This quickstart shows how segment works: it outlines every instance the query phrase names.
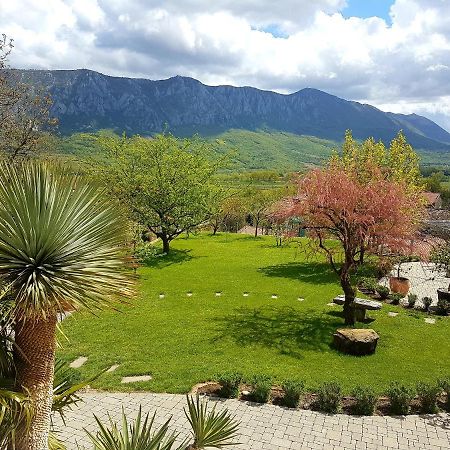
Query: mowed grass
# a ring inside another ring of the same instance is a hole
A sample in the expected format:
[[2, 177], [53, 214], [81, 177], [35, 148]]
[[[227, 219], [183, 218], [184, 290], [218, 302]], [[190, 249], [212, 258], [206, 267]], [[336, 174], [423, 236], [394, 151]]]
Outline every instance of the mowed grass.
[[[226, 371], [239, 371], [248, 376], [255, 374], [268, 374], [280, 381], [290, 378], [303, 378], [311, 389], [323, 381], [338, 379], [347, 393], [356, 385], [373, 385], [381, 391], [393, 380], [412, 384], [450, 374], [450, 319], [439, 317], [433, 325], [424, 322], [424, 314], [384, 304], [380, 312], [369, 312], [375, 322], [359, 325], [374, 329], [381, 335], [376, 354], [364, 357], [354, 357], [340, 354], [330, 347], [333, 332], [343, 325], [340, 307], [326, 305], [341, 291], [336, 278], [322, 259], [310, 260], [304, 250], [306, 240], [279, 248], [272, 237], [255, 238], [242, 235], [221, 234], [217, 236], [203, 234], [175, 240], [172, 255], [157, 258], [153, 265], [139, 269], [138, 297], [116, 311], [102, 311], [95, 316], [79, 312], [64, 321], [62, 328], [68, 341], [61, 337], [61, 356], [69, 362], [82, 355], [90, 358], [80, 370], [83, 376], [91, 376], [114, 364], [121, 364], [115, 372], [103, 374], [92, 387], [118, 391], [139, 390], [180, 393], [189, 391], [194, 384], [212, 379], [216, 374]], [[120, 384], [122, 376], [152, 374], [153, 380], [144, 383]], [[388, 317], [388, 311], [399, 312], [397, 317]]]

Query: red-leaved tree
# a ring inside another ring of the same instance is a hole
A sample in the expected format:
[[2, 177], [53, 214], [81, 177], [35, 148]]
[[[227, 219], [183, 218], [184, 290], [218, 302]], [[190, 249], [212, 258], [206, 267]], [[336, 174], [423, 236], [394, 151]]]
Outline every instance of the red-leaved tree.
[[381, 251], [404, 252], [410, 248], [424, 211], [419, 191], [413, 191], [403, 182], [388, 180], [380, 169], [375, 166], [371, 171], [371, 176], [363, 182], [358, 179], [358, 174], [331, 164], [326, 168], [311, 171], [298, 181], [298, 200], [289, 213], [302, 217], [303, 226], [307, 229], [315, 250], [324, 253], [333, 269], [339, 277], [341, 285], [345, 295], [344, 314], [346, 324], [353, 325], [355, 321], [354, 307], [355, 291], [351, 281], [351, 274], [363, 261], [362, 254], [377, 253]]

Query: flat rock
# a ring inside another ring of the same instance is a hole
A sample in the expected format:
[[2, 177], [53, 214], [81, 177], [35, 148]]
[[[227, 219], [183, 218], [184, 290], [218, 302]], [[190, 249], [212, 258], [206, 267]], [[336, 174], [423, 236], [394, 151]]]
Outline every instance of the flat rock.
[[112, 365], [106, 372], [107, 373], [111, 373], [115, 371], [119, 366], [119, 364], [114, 364], [116, 365]]
[[333, 335], [333, 343], [336, 349], [345, 353], [359, 356], [373, 354], [376, 348], [379, 336], [373, 329], [338, 329]]
[[425, 323], [431, 324], [435, 324], [436, 320], [437, 319], [429, 318], [425, 318]]
[[85, 357], [82, 356], [78, 358], [71, 363], [70, 363], [69, 367], [74, 368], [79, 368], [85, 364], [89, 358]]
[[391, 317], [396, 317], [398, 314], [399, 313], [393, 312], [388, 312], [388, 316]]
[[328, 303], [327, 306], [333, 306], [333, 307], [337, 305], [336, 303], [332, 302], [333, 303]]
[[248, 292], [244, 292], [243, 295], [244, 297], [248, 297], [249, 295], [249, 293]]
[[305, 299], [301, 297], [298, 297], [298, 301], [302, 301], [301, 302], [305, 301]]
[[217, 297], [219, 297], [223, 294], [220, 292], [216, 292], [215, 295]]
[[277, 299], [279, 297], [275, 294], [274, 294], [270, 297], [273, 299]]
[[152, 380], [152, 376], [150, 375], [143, 375], [141, 376], [127, 376], [122, 378], [121, 383], [124, 384], [132, 383], [137, 382], [143, 382]]
[[[380, 310], [382, 306], [382, 304], [381, 303], [376, 301], [358, 298], [355, 298], [354, 303], [355, 307], [357, 308], [369, 310]], [[333, 302], [339, 305], [343, 305], [345, 301], [345, 296], [343, 295], [339, 295], [333, 299]]]

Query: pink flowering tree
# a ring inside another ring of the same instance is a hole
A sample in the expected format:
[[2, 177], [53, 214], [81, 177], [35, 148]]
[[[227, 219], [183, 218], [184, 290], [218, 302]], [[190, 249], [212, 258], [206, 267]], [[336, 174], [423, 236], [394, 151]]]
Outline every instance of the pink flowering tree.
[[351, 281], [351, 275], [363, 261], [362, 254], [377, 253], [387, 249], [391, 252], [407, 252], [413, 241], [423, 213], [423, 203], [420, 199], [420, 193], [411, 191], [404, 182], [388, 180], [377, 167], [372, 168], [370, 176], [363, 181], [359, 180], [357, 173], [330, 164], [327, 168], [312, 170], [298, 182], [298, 194], [295, 206], [290, 205], [289, 213], [301, 217], [304, 226], [307, 230], [315, 251], [323, 253], [338, 276], [345, 295], [344, 311], [345, 323], [352, 326], [355, 322], [354, 303], [356, 293]]

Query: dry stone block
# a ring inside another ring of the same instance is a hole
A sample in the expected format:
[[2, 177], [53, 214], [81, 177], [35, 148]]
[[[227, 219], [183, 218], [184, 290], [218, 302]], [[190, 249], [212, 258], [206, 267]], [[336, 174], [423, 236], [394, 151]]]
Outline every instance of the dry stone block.
[[373, 329], [338, 329], [333, 336], [333, 345], [340, 351], [349, 354], [361, 356], [366, 355], [373, 354], [376, 348], [379, 336]]

